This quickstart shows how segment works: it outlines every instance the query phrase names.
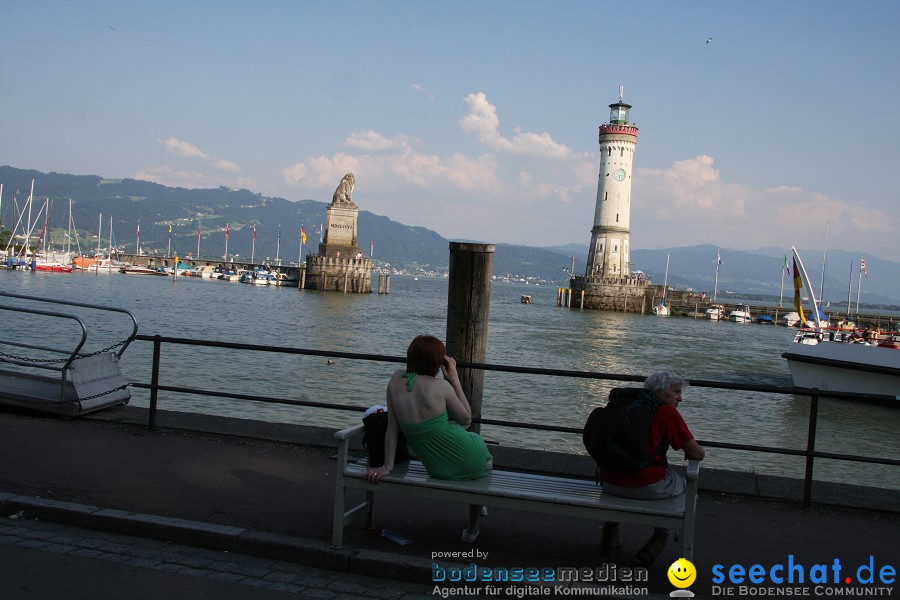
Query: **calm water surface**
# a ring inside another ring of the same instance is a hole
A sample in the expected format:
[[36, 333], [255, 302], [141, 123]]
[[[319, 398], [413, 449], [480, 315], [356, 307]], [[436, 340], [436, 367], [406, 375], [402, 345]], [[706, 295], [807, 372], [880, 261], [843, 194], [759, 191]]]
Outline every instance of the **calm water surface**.
[[[0, 270], [0, 289], [24, 294], [102, 304], [129, 309], [136, 317], [142, 334], [375, 354], [404, 357], [409, 340], [420, 333], [445, 338], [447, 279], [391, 277], [391, 295], [348, 295], [185, 278], [78, 273], [60, 274]], [[791, 385], [787, 362], [781, 358], [795, 331], [782, 327], [556, 308], [556, 288], [495, 283], [492, 288], [487, 363], [640, 375], [667, 369], [690, 379], [782, 385]], [[325, 358], [167, 345], [163, 349], [161, 384], [364, 406], [384, 403], [384, 389], [390, 373], [400, 365], [394, 363], [336, 359], [332, 365]], [[680, 409], [697, 439], [805, 449], [808, 399], [688, 387]], [[556, 377], [489, 372], [485, 373], [483, 417], [581, 428], [591, 409], [605, 399], [614, 382]], [[823, 451], [894, 458], [900, 455], [900, 409], [830, 400], [820, 404], [817, 448]], [[161, 393], [159, 408], [282, 422], [342, 427], [359, 421], [359, 413], [266, 405], [260, 403]], [[706, 456], [710, 466], [794, 477], [803, 475], [803, 459], [765, 454], [711, 449]], [[821, 460], [816, 461], [816, 479], [900, 488], [899, 469]], [[486, 426], [484, 437], [505, 445], [583, 452], [580, 436]], [[137, 341], [123, 354], [122, 367], [129, 381], [150, 382], [151, 344]], [[93, 349], [104, 347], [125, 324], [121, 319], [86, 315]], [[133, 388], [133, 405], [147, 405], [147, 391]], [[533, 304], [520, 304], [521, 294], [531, 294]], [[0, 324], [13, 316], [0, 310]], [[46, 335], [40, 324], [29, 329]]]

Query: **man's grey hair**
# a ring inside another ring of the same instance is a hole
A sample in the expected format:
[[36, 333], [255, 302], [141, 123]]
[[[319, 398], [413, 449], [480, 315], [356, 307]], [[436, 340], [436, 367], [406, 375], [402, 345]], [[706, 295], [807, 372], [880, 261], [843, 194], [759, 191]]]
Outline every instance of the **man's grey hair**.
[[682, 378], [672, 373], [666, 372], [657, 372], [648, 376], [644, 383], [644, 389], [649, 390], [657, 398], [673, 387], [679, 385], [683, 387], [686, 385]]

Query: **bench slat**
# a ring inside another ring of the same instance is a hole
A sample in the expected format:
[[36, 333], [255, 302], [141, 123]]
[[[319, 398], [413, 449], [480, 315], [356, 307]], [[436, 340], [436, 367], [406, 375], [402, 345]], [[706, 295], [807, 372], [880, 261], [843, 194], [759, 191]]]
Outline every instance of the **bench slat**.
[[[381, 478], [381, 483], [368, 485], [377, 490], [377, 486], [387, 482], [407, 485], [446, 490], [456, 490], [486, 498], [496, 496], [575, 505], [610, 509], [664, 516], [683, 516], [685, 511], [684, 495], [660, 500], [633, 500], [602, 494], [602, 488], [590, 480], [556, 477], [509, 471], [495, 470], [485, 477], [476, 480], [450, 481], [430, 478], [421, 462], [411, 460], [406, 466], [397, 466], [392, 474]], [[343, 474], [350, 478], [363, 478], [367, 468], [364, 464], [347, 464]]]

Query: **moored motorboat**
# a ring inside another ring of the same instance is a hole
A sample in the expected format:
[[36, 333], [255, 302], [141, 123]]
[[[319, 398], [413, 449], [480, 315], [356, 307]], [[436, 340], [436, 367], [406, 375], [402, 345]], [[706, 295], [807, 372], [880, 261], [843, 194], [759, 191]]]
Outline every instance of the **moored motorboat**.
[[729, 321], [740, 323], [747, 323], [752, 321], [749, 305], [738, 305], [728, 315]]
[[286, 273], [279, 271], [274, 271], [274, 285], [288, 287], [299, 287], [299, 278], [297, 275], [291, 276]]
[[120, 268], [120, 272], [124, 274], [135, 275], [147, 275], [166, 276], [167, 274], [164, 269], [154, 269], [149, 267], [139, 266], [128, 266]]
[[795, 386], [842, 392], [889, 395], [900, 399], [900, 332], [878, 333], [867, 338], [859, 332], [828, 328], [804, 328], [799, 331], [790, 347], [781, 356], [787, 360]]
[[[794, 259], [794, 269], [795, 307], [800, 320], [809, 325], [798, 332], [790, 346], [781, 356], [787, 360], [795, 386], [830, 391], [888, 396], [900, 400], [900, 332], [881, 332], [872, 328], [863, 332], [853, 329], [829, 327], [820, 310], [805, 270], [796, 250], [792, 248]], [[807, 319], [803, 311], [801, 291], [803, 287], [807, 288], [811, 303], [813, 319]]]
[[724, 306], [720, 305], [716, 305], [712, 306], [705, 311], [705, 315], [707, 319], [717, 321], [723, 319], [726, 315]]

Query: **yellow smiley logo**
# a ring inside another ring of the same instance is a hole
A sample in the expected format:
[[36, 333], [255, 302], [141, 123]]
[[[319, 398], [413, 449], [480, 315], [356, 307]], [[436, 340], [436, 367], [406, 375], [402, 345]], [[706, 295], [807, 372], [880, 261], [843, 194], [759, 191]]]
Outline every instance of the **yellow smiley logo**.
[[670, 583], [677, 588], [688, 588], [695, 581], [697, 573], [693, 563], [681, 557], [670, 566], [667, 573]]

